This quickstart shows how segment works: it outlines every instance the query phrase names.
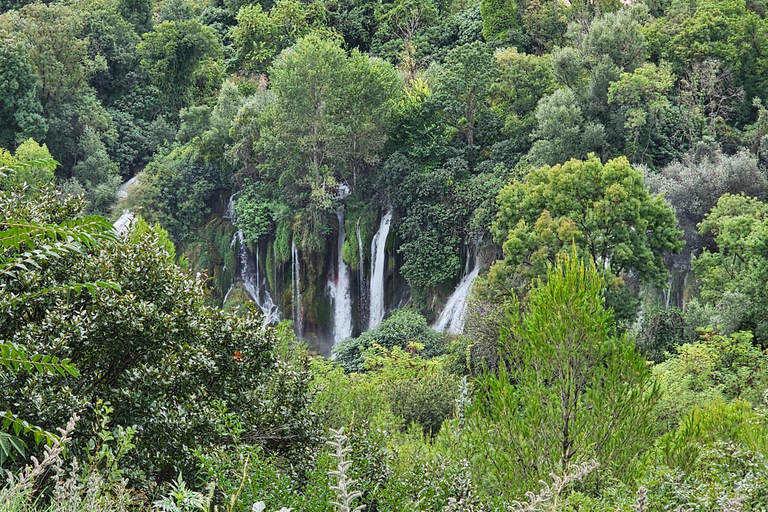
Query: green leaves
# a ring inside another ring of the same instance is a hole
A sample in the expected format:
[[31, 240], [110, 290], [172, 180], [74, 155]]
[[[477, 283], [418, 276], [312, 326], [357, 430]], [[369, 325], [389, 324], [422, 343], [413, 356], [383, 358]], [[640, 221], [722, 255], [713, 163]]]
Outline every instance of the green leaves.
[[71, 250], [75, 248], [72, 242], [76, 242], [88, 248], [95, 246], [98, 240], [115, 240], [116, 236], [112, 229], [112, 225], [107, 219], [97, 216], [87, 216], [79, 218], [72, 219], [58, 225], [43, 223], [27, 220], [14, 220], [0, 221], [0, 228], [4, 228], [0, 233], [0, 246], [6, 250], [11, 248], [20, 249], [23, 245], [32, 250], [36, 246], [35, 242], [41, 238], [51, 240], [61, 240], [69, 242], [58, 247], [49, 246], [48, 251], [49, 255], [60, 250]]
[[22, 370], [30, 372], [57, 374], [64, 376], [70, 375], [75, 377], [79, 375], [77, 368], [70, 364], [70, 360], [66, 359], [60, 360], [58, 357], [38, 354], [28, 355], [25, 350], [11, 343], [0, 343], [0, 365], [4, 366], [8, 371], [15, 372]]
[[[740, 195], [724, 194], [713, 209], [699, 225], [700, 234], [713, 233], [719, 252], [713, 252], [705, 249], [692, 263], [701, 287], [701, 297], [705, 303], [710, 303], [720, 310], [734, 316], [730, 329], [752, 330], [758, 342], [764, 345], [768, 342], [768, 313], [765, 306], [768, 295], [768, 205], [756, 199]], [[736, 293], [746, 300], [746, 307], [730, 304]]]
[[508, 324], [502, 328], [500, 354], [502, 361], [498, 374], [487, 374], [478, 381], [478, 392], [467, 414], [467, 435], [471, 454], [487, 492], [514, 496], [517, 489], [521, 493], [550, 472], [569, 467], [580, 461], [594, 459], [615, 476], [625, 478], [630, 474], [640, 452], [649, 444], [653, 431], [651, 409], [659, 396], [644, 359], [626, 336], [613, 337], [613, 313], [603, 307], [603, 282], [594, 264], [584, 265], [577, 256], [559, 256], [556, 265], [547, 266], [546, 281], [537, 281], [524, 311], [516, 299], [508, 307]]
[[44, 441], [50, 445], [57, 437], [50, 433], [21, 419], [10, 411], [0, 411], [0, 424], [5, 431], [12, 430], [15, 435], [0, 431], [0, 466], [9, 458], [13, 459], [16, 453], [23, 456], [28, 446], [19, 436], [25, 434], [31, 434], [36, 444], [40, 444]]
[[674, 214], [661, 196], [652, 197], [644, 187], [641, 173], [630, 166], [626, 158], [617, 158], [603, 165], [597, 157], [592, 156], [585, 161], [571, 160], [562, 165], [535, 169], [521, 182], [514, 182], [503, 189], [498, 196], [499, 212], [492, 229], [496, 241], [503, 245], [505, 259], [495, 265], [523, 277], [544, 276], [547, 265], [555, 262], [557, 254], [570, 252], [574, 246], [579, 253], [594, 260], [599, 267], [605, 269], [606, 287], [620, 285], [620, 281], [611, 283], [612, 279], [632, 270], [643, 280], [659, 284], [663, 283], [667, 275], [663, 259], [665, 252], [680, 252], [682, 245]]

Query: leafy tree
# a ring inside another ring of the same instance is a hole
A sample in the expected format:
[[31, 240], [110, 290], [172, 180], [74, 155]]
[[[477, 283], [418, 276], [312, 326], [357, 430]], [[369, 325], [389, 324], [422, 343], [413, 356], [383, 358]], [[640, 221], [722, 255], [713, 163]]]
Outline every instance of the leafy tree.
[[117, 165], [111, 162], [105, 146], [95, 131], [86, 127], [80, 142], [80, 153], [84, 156], [74, 167], [72, 171], [72, 181], [83, 186], [85, 191], [85, 197], [87, 201], [87, 211], [94, 213], [106, 214], [116, 199], [116, 192], [121, 182]]
[[515, 41], [519, 39], [521, 30], [521, 24], [520, 15], [518, 11], [518, 2], [515, 0], [483, 0], [481, 3], [481, 13], [483, 21], [483, 35], [486, 41], [493, 42], [502, 42]]
[[89, 83], [95, 90], [100, 100], [106, 105], [113, 104], [119, 97], [127, 94], [135, 84], [136, 75], [132, 73], [138, 69], [139, 57], [135, 48], [141, 40], [133, 25], [124, 19], [117, 4], [111, 0], [87, 0], [78, 6], [85, 17], [84, 35], [87, 35], [89, 44], [88, 53], [93, 58], [103, 59], [107, 65], [96, 70], [89, 78]]
[[153, 161], [145, 168], [141, 181], [130, 198], [130, 203], [141, 207], [148, 221], [166, 226], [175, 241], [189, 241], [195, 238], [195, 231], [211, 211], [211, 200], [215, 192], [230, 187], [230, 176], [216, 163], [207, 164], [200, 159], [198, 153], [189, 146], [182, 146]]
[[[439, 118], [438, 103], [431, 100], [433, 92], [428, 81], [422, 79], [415, 79], [404, 91], [394, 109], [394, 124], [388, 146], [394, 151], [418, 162], [426, 162], [435, 163], [440, 161], [446, 152], [449, 142], [446, 131]], [[379, 173], [383, 179], [390, 179], [389, 173]], [[397, 181], [393, 180], [388, 183], [397, 189]]]
[[558, 89], [551, 95], [541, 99], [536, 110], [537, 127], [532, 134], [533, 144], [528, 154], [532, 165], [552, 165], [564, 162], [571, 158], [585, 158], [588, 153], [601, 150], [605, 144], [605, 130], [602, 124], [586, 120], [583, 115], [575, 94], [572, 89]]
[[152, 23], [153, 5], [151, 0], [118, 0], [118, 4], [122, 17], [133, 25], [138, 35], [150, 31]]
[[0, 182], [0, 189], [7, 190], [26, 186], [25, 194], [29, 196], [37, 193], [40, 189], [53, 184], [55, 178], [54, 173], [55, 165], [49, 164], [53, 161], [46, 146], [37, 144], [33, 139], [29, 139], [18, 146], [13, 157], [7, 151], [0, 148], [0, 165], [7, 167], [3, 171], [4, 176]]
[[768, 28], [765, 19], [747, 8], [747, 2], [740, 0], [717, 1], [713, 0], [703, 0], [695, 2], [675, 2], [675, 8], [668, 16], [657, 18], [646, 31], [652, 58], [656, 60], [663, 59], [676, 65], [675, 73], [681, 74], [684, 69], [692, 64], [713, 59], [718, 60], [732, 70], [739, 83], [744, 89], [748, 98], [755, 96], [761, 97], [765, 89], [766, 43], [765, 33]]
[[376, 342], [364, 352], [365, 366], [368, 373], [365, 377], [377, 383], [386, 393], [393, 415], [403, 418], [405, 430], [413, 423], [419, 424], [425, 434], [433, 437], [437, 435], [444, 420], [453, 416], [459, 384], [457, 376], [445, 372], [441, 359], [425, 359], [418, 354], [424, 346], [414, 341], [403, 347], [395, 346], [391, 349], [386, 349]]
[[537, 121], [535, 114], [537, 104], [545, 96], [552, 94], [556, 87], [550, 61], [548, 56], [541, 57], [520, 53], [514, 48], [508, 48], [495, 54], [500, 70], [499, 77], [491, 86], [492, 107], [499, 112], [504, 120], [504, 132], [515, 145], [520, 153], [528, 152], [532, 132], [535, 130]]
[[498, 68], [488, 47], [483, 42], [475, 42], [453, 49], [447, 54], [444, 65], [444, 70], [440, 78], [438, 88], [433, 100], [438, 103], [446, 118], [447, 124], [462, 135], [467, 145], [471, 148], [476, 144], [475, 136], [478, 120], [488, 107], [487, 102], [492, 84], [497, 76]]
[[662, 285], [668, 274], [664, 264], [664, 254], [680, 251], [682, 245], [674, 214], [662, 196], [651, 196], [644, 187], [642, 175], [623, 157], [612, 160], [603, 165], [597, 157], [591, 156], [585, 161], [571, 160], [562, 165], [546, 166], [532, 170], [528, 176], [505, 187], [498, 196], [499, 214], [492, 228], [495, 241], [503, 246], [504, 259], [497, 262], [491, 272], [491, 280], [502, 280], [496, 285], [505, 290], [516, 276], [529, 277], [545, 275], [547, 267], [557, 261], [557, 255], [575, 250], [593, 260], [603, 272], [606, 286], [612, 287], [620, 284], [625, 273], [633, 273], [643, 281]]
[[477, 393], [466, 413], [466, 426], [462, 434], [468, 442], [469, 455], [478, 469], [483, 487], [493, 493], [514, 496], [551, 472], [562, 473], [580, 461], [591, 459], [601, 463], [601, 470], [592, 485], [598, 485], [602, 474], [625, 479], [652, 438], [653, 430], [652, 408], [660, 396], [643, 357], [636, 351], [633, 341], [625, 335], [613, 337], [613, 313], [603, 306], [603, 282], [594, 264], [586, 266], [575, 256], [559, 256], [557, 266], [549, 265], [545, 281], [536, 281], [524, 313], [516, 298], [509, 307], [510, 323], [501, 333], [501, 353], [505, 362], [496, 374], [487, 374], [478, 380]]
[[[8, 251], [10, 267], [1, 275], [0, 340], [30, 351], [49, 353], [68, 359], [80, 370], [80, 378], [63, 377], [64, 383], [44, 375], [0, 373], [4, 393], [0, 400], [0, 408], [19, 403], [17, 415], [48, 429], [76, 410], [88, 416], [92, 406], [101, 400], [113, 403], [115, 424], [125, 426], [136, 425], [135, 447], [127, 464], [135, 469], [129, 475], [137, 484], [146, 485], [149, 479], [169, 479], [182, 470], [187, 473], [195, 471], [194, 449], [227, 443], [221, 409], [237, 415], [242, 426], [243, 442], [262, 445], [268, 452], [293, 457], [313, 436], [311, 420], [301, 415], [306, 403], [306, 374], [287, 372], [273, 352], [276, 332], [263, 326], [261, 316], [250, 311], [236, 317], [207, 306], [203, 282], [176, 266], [165, 233], [145, 225], [118, 241], [104, 218], [75, 218], [83, 204], [78, 200], [57, 201], [53, 194], [29, 202], [19, 195], [5, 195], [0, 203], [2, 218], [21, 219], [33, 226], [60, 219], [64, 226], [44, 229], [40, 236], [30, 235], [25, 243], [32, 246], [27, 254]], [[39, 259], [39, 266], [21, 265], [38, 251], [47, 255], [46, 238], [84, 230], [81, 226], [110, 234], [97, 244], [82, 245], [91, 237], [88, 230], [77, 240], [63, 239], [58, 245], [72, 247], [57, 258]], [[103, 281], [114, 283], [112, 287], [76, 285]], [[292, 373], [289, 380], [277, 376]]]
[[105, 143], [109, 143], [116, 134], [110, 130], [112, 120], [97, 98], [94, 90], [87, 81], [97, 72], [106, 68], [106, 62], [102, 55], [89, 55], [89, 38], [84, 36], [87, 20], [72, 5], [57, 3], [48, 5], [34, 2], [18, 12], [20, 30], [29, 42], [28, 58], [40, 80], [39, 98], [49, 130], [44, 141], [55, 158], [63, 164], [59, 175], [71, 179], [74, 166], [87, 155], [82, 155], [84, 133], [87, 126]]
[[654, 366], [653, 370], [662, 392], [662, 398], [656, 406], [656, 412], [659, 432], [667, 432], [675, 428], [682, 419], [696, 407], [702, 407], [723, 400], [743, 399], [757, 403], [763, 398], [759, 396], [764, 386], [768, 361], [762, 350], [754, 345], [751, 333], [742, 331], [729, 335], [724, 335], [710, 329], [701, 329], [700, 336], [697, 340], [682, 345], [664, 362]]
[[700, 234], [712, 233], [719, 252], [705, 249], [692, 263], [700, 283], [701, 299], [720, 308], [727, 308], [734, 295], [742, 297], [733, 313], [737, 314], [736, 329], [753, 331], [757, 342], [764, 346], [768, 344], [768, 319], [765, 306], [768, 279], [765, 248], [768, 241], [768, 205], [756, 199], [741, 195], [724, 194], [717, 204], [699, 225]]
[[23, 37], [19, 35], [0, 30], [0, 126], [0, 146], [9, 148], [28, 138], [34, 138], [42, 140], [47, 130], [47, 126], [42, 115], [42, 107], [38, 95], [40, 80], [34, 72], [27, 55]]
[[[141, 58], [141, 65], [153, 85], [160, 91], [164, 112], [171, 116], [175, 116], [179, 109], [191, 105], [195, 100], [195, 88], [201, 88], [195, 81], [202, 80], [202, 86], [205, 91], [208, 70], [215, 71], [214, 62], [222, 57], [222, 48], [213, 30], [201, 24], [196, 20], [180, 21], [165, 21], [156, 26], [152, 31], [144, 34], [137, 50]], [[215, 75], [209, 78], [213, 81], [212, 86], [218, 88], [219, 84], [219, 77]]]
[[295, 44], [297, 40], [311, 32], [325, 32], [326, 8], [321, 2], [304, 3], [293, 0], [278, 0], [268, 12], [264, 11], [261, 4], [245, 5], [237, 13], [237, 23], [231, 31], [236, 51], [235, 62], [238, 68], [250, 74], [263, 73], [281, 51]]
[[[450, 160], [442, 167], [424, 172], [413, 170], [413, 164], [404, 159], [401, 154], [390, 159], [385, 167], [384, 172], [398, 171], [411, 173], [400, 177], [404, 185], [392, 203], [406, 212], [397, 230], [402, 241], [398, 250], [405, 257], [401, 271], [411, 287], [414, 302], [420, 306], [425, 306], [427, 295], [444, 283], [453, 283], [461, 270], [461, 249], [469, 227], [470, 218], [475, 208], [481, 205], [482, 198], [477, 195], [467, 193], [469, 187], [465, 181], [468, 174], [468, 165], [465, 160], [458, 158]], [[396, 174], [393, 179], [399, 179]]]
[[415, 79], [417, 67], [416, 56], [416, 50], [414, 39], [420, 29], [433, 23], [436, 19], [439, 13], [437, 6], [433, 0], [396, 0], [391, 3], [380, 3], [375, 16], [379, 23], [377, 34], [378, 39], [389, 39], [394, 36], [398, 38], [402, 46], [402, 65], [411, 80]]
[[[8, 187], [6, 182], [46, 173], [52, 178], [56, 162], [47, 155], [34, 160], [24, 159], [0, 167], [0, 189], [11, 189], [11, 191], [0, 191], [0, 211], [3, 215], [0, 224], [0, 239], [2, 246], [0, 253], [0, 311], [3, 316], [0, 326], [0, 369], [5, 370], [0, 377], [4, 379], [22, 374], [79, 377], [78, 369], [67, 359], [41, 354], [38, 347], [29, 348], [12, 341], [7, 334], [8, 318], [4, 315], [17, 313], [18, 308], [28, 302], [80, 293], [85, 290], [92, 293], [100, 286], [118, 288], [114, 283], [98, 282], [72, 282], [60, 285], [39, 287], [29, 269], [41, 270], [52, 261], [65, 258], [113, 237], [108, 231], [110, 225], [102, 219], [90, 217], [61, 222], [61, 213], [77, 206], [78, 200], [71, 198], [63, 200], [50, 192], [49, 186], [32, 189], [40, 207], [47, 202], [51, 216], [41, 216], [33, 220], [21, 217], [18, 211], [28, 207], [29, 196], [22, 187]], [[51, 441], [55, 436], [37, 426], [30, 424], [7, 406], [0, 416], [2, 429], [12, 429], [14, 434], [0, 431], [0, 465], [16, 453], [24, 455], [27, 445], [20, 436], [30, 434], [38, 445], [44, 440]], [[22, 154], [34, 152], [34, 140], [19, 147]], [[33, 175], [32, 169], [39, 171]]]
[[661, 173], [646, 172], [645, 181], [650, 191], [654, 193], [661, 193], [674, 209], [680, 226], [684, 233], [686, 242], [681, 258], [676, 258], [676, 263], [683, 268], [690, 268], [690, 255], [699, 253], [707, 245], [712, 249], [710, 236], [699, 234], [698, 225], [717, 204], [723, 194], [744, 192], [747, 196], [764, 197], [768, 192], [768, 180], [764, 171], [759, 168], [757, 158], [743, 150], [734, 155], [727, 155], [719, 150], [712, 151], [704, 150], [699, 152], [691, 151], [682, 161], [673, 163], [662, 169]]
[[333, 209], [337, 184], [347, 181], [354, 187], [359, 174], [377, 162], [384, 143], [390, 102], [398, 90], [397, 78], [391, 66], [379, 60], [369, 58], [354, 50], [349, 57], [337, 43], [314, 36], [307, 36], [299, 41], [289, 52], [284, 52], [270, 71], [275, 102], [265, 110], [256, 150], [263, 162], [259, 169], [260, 177], [280, 186], [280, 201], [300, 211], [295, 227], [302, 247], [317, 250], [329, 229], [326, 216]]
[[625, 152], [630, 159], [635, 162], [645, 162], [646, 154], [652, 141], [652, 132], [654, 128], [661, 120], [662, 112], [671, 106], [668, 96], [675, 82], [675, 77], [668, 65], [664, 63], [657, 66], [652, 63], [646, 63], [642, 66], [637, 68], [631, 73], [622, 73], [620, 79], [609, 86], [608, 97], [609, 104], [619, 105], [623, 109], [624, 126], [628, 132], [625, 145]]

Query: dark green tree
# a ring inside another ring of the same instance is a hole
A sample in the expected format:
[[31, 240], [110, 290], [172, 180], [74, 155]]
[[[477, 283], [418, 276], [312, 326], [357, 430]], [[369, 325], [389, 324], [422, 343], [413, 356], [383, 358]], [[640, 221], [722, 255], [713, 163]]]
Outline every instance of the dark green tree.
[[472, 149], [475, 145], [478, 120], [488, 108], [488, 100], [491, 90], [491, 86], [498, 74], [498, 66], [489, 47], [481, 42], [474, 42], [451, 50], [446, 57], [443, 70], [433, 101], [437, 102], [451, 128], [462, 135], [464, 141]]
[[764, 306], [768, 297], [768, 259], [766, 251], [768, 244], [768, 205], [756, 199], [741, 195], [724, 194], [719, 200], [716, 206], [699, 225], [701, 234], [710, 233], [714, 236], [718, 251], [705, 250], [694, 259], [693, 266], [700, 283], [702, 300], [735, 317], [729, 330], [749, 330], [754, 333], [756, 342], [768, 347], [768, 312]]
[[212, 29], [201, 24], [196, 20], [178, 22], [166, 21], [156, 26], [153, 31], [145, 33], [137, 49], [140, 56], [142, 69], [146, 72], [151, 82], [161, 93], [163, 112], [171, 117], [177, 116], [180, 109], [209, 98], [211, 92], [220, 86], [220, 73], [216, 72], [218, 60], [223, 56], [221, 45]]
[[0, 127], [0, 147], [11, 148], [29, 138], [43, 139], [47, 130], [47, 125], [42, 115], [42, 107], [38, 95], [40, 87], [40, 80], [34, 72], [27, 55], [23, 36], [1, 30], [0, 35]]

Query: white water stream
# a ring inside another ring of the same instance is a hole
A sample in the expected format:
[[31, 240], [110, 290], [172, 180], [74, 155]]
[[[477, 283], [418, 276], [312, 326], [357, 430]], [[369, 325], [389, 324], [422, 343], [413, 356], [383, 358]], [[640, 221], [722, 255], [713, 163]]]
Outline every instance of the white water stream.
[[336, 211], [339, 228], [338, 227], [337, 248], [337, 268], [334, 280], [329, 282], [330, 293], [333, 306], [333, 333], [334, 343], [351, 336], [352, 332], [352, 306], [350, 278], [350, 270], [348, 264], [343, 260], [342, 251], [346, 236], [344, 221], [344, 212], [343, 207], [339, 206]]
[[250, 259], [244, 235], [242, 231], [238, 231], [237, 235], [240, 246], [240, 254], [241, 276], [244, 287], [254, 301], [263, 313], [265, 324], [272, 325], [278, 323], [281, 319], [279, 308], [275, 303], [268, 289], [266, 276], [260, 276], [259, 265], [258, 250], [255, 254], [255, 262], [252, 269]]
[[376, 328], [383, 319], [385, 312], [384, 298], [385, 256], [386, 256], [385, 249], [386, 241], [389, 234], [393, 212], [391, 208], [381, 217], [380, 226], [372, 241], [371, 248], [371, 269], [370, 292], [370, 304], [368, 330], [372, 330]]
[[298, 251], [293, 238], [292, 239], [292, 309], [294, 325], [294, 329], [298, 337], [301, 338], [303, 331], [303, 319], [301, 301], [300, 278], [300, 264]]
[[474, 279], [479, 275], [480, 267], [480, 263], [477, 254], [477, 244], [476, 244], [473, 256], [475, 262], [474, 267], [468, 274], [465, 267], [464, 276], [453, 293], [447, 301], [443, 310], [437, 320], [432, 327], [435, 331], [442, 332], [453, 335], [458, 335], [463, 332], [464, 324], [466, 319], [467, 307], [467, 301]]

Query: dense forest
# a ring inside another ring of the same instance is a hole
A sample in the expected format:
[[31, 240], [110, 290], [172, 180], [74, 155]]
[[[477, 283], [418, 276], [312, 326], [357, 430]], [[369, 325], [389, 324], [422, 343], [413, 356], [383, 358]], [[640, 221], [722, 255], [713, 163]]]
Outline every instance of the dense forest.
[[0, 0], [0, 492], [0, 512], [193, 511], [220, 512], [765, 511], [768, 504], [768, 0]]

